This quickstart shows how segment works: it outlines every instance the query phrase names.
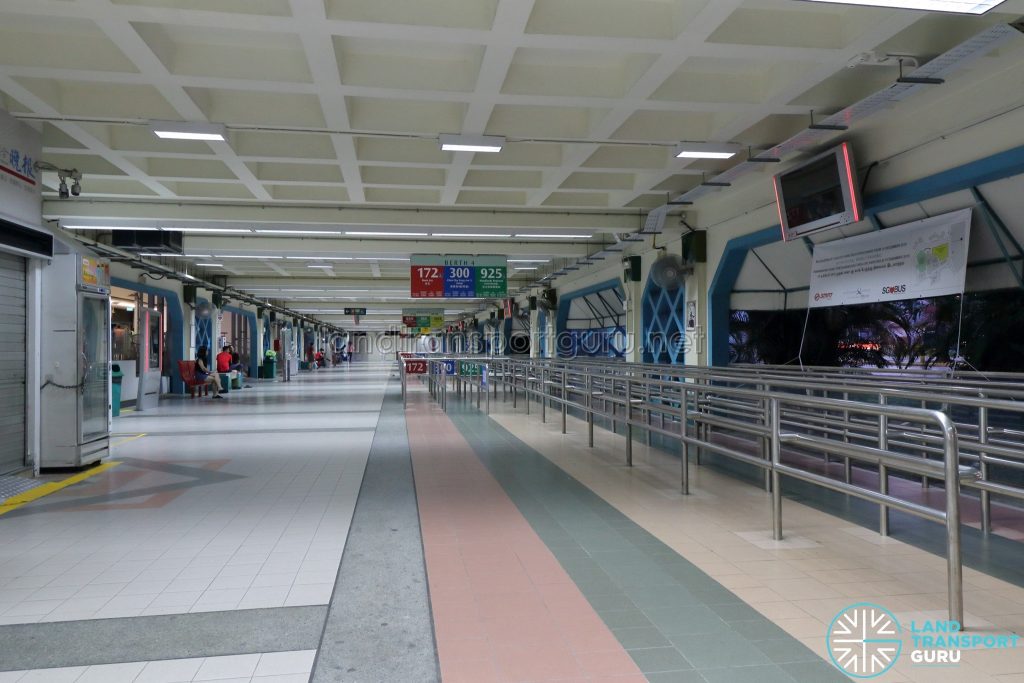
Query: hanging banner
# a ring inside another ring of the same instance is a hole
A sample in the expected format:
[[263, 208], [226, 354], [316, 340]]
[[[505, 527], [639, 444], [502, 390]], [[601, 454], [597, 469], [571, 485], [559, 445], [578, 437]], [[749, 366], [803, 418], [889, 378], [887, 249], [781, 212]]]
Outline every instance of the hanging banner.
[[965, 282], [972, 210], [970, 208], [903, 225], [836, 241], [815, 245], [810, 276], [809, 307], [814, 308], [943, 296], [962, 293]]
[[507, 295], [507, 261], [506, 256], [438, 255], [417, 254], [411, 257], [410, 268], [410, 296], [414, 298], [480, 298], [503, 297]]

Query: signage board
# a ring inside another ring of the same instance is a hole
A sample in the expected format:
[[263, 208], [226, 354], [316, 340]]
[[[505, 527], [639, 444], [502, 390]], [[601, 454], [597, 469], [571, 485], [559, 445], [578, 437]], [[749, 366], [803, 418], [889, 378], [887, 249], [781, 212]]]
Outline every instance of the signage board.
[[403, 358], [404, 370], [406, 374], [426, 374], [428, 364], [426, 360], [419, 359]]
[[461, 376], [471, 377], [480, 376], [482, 373], [482, 364], [477, 362], [465, 361], [459, 361], [458, 368], [458, 374]]
[[944, 296], [963, 293], [965, 282], [972, 210], [969, 208], [915, 222], [845, 239], [815, 245], [810, 276], [809, 307], [813, 308]]
[[444, 325], [444, 318], [443, 314], [439, 315], [433, 315], [429, 316], [429, 326], [433, 329], [441, 329]]
[[39, 132], [0, 109], [0, 217], [20, 225], [35, 228], [42, 227], [42, 176], [35, 168], [35, 162], [41, 160], [42, 150], [41, 136]]
[[367, 308], [344, 308], [344, 315], [348, 315], [365, 316]]
[[413, 315], [402, 315], [402, 322], [403, 326], [408, 327], [417, 327], [417, 316]]
[[438, 255], [412, 255], [410, 264], [411, 298], [499, 298], [507, 295], [507, 261], [506, 256]]

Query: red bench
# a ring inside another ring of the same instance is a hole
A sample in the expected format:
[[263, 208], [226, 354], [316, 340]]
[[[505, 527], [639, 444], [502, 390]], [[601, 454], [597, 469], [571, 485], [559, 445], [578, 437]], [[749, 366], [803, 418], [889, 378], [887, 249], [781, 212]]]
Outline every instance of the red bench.
[[199, 388], [201, 396], [208, 395], [209, 388], [205, 379], [198, 379], [196, 373], [196, 361], [178, 361], [179, 372], [183, 381], [188, 388], [190, 393], [190, 398], [195, 398], [195, 389]]

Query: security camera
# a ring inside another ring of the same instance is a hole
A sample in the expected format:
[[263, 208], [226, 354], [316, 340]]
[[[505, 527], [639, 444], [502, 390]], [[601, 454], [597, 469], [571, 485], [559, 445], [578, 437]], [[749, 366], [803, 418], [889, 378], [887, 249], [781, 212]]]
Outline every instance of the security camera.
[[67, 183], [67, 179], [61, 172], [58, 176], [59, 182], [59, 186], [58, 191], [60, 199], [68, 199], [70, 195], [69, 189]]
[[76, 197], [80, 196], [81, 192], [81, 186], [79, 181], [75, 180], [70, 188], [70, 194]]

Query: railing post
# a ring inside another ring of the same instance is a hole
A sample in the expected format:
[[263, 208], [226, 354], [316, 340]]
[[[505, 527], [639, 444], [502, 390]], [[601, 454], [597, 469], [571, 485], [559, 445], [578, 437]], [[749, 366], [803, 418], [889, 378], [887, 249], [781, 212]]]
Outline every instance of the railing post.
[[567, 392], [568, 388], [567, 381], [568, 369], [564, 366], [561, 372], [562, 379], [561, 386], [562, 411], [561, 412], [561, 432], [564, 436], [567, 432], [567, 422], [568, 396]]
[[547, 368], [542, 368], [539, 379], [542, 423], [546, 423], [547, 390]]
[[945, 481], [948, 581], [949, 619], [963, 625], [963, 592], [959, 477], [959, 452], [957, 432], [954, 423], [944, 414], [939, 413], [939, 418], [944, 440], [944, 459]]
[[[770, 446], [769, 437], [765, 436], [760, 439], [761, 456], [766, 462], [770, 460]], [[769, 416], [769, 405], [766, 398], [762, 405], [762, 418], [765, 422], [765, 426], [768, 426]], [[764, 472], [764, 485], [766, 493], [771, 491], [771, 470], [767, 469]], [[758, 385], [758, 390], [767, 393], [767, 385]]]
[[626, 421], [626, 463], [628, 467], [633, 467], [633, 455], [632, 451], [633, 441], [632, 410], [632, 391], [631, 380], [627, 377], [625, 381]]
[[[850, 415], [848, 410], [844, 409], [843, 414], [844, 425], [843, 428], [843, 440], [846, 444], [850, 442]], [[849, 456], [844, 456], [844, 481], [849, 485], [852, 481], [852, 463]], [[849, 401], [849, 393], [844, 391], [843, 396], [844, 401]]]
[[689, 445], [686, 440], [687, 434], [687, 391], [684, 384], [680, 384], [680, 430], [682, 439], [681, 458], [681, 491], [683, 495], [689, 495], [689, 473], [688, 469], [689, 459]]
[[[884, 414], [880, 414], [878, 420], [879, 425], [878, 448], [883, 451], [888, 451], [888, 416]], [[885, 537], [889, 536], [889, 507], [884, 503], [880, 503], [879, 532], [881, 536]], [[888, 469], [886, 465], [880, 463], [878, 466], [879, 480], [879, 492], [887, 496], [889, 490]], [[879, 404], [884, 407], [887, 403], [885, 394], [879, 394]]]
[[585, 371], [586, 375], [586, 393], [587, 414], [588, 436], [588, 444], [591, 449], [594, 445], [594, 413], [593, 404], [594, 400], [593, 391], [593, 378], [588, 367]]
[[771, 398], [769, 405], [771, 436], [770, 452], [771, 456], [771, 475], [772, 519], [773, 539], [779, 541], [783, 539], [782, 524], [782, 499], [780, 481], [780, 474], [776, 467], [781, 463], [781, 426], [780, 403], [779, 399]]
[[[978, 431], [979, 451], [979, 472], [981, 481], [988, 482], [988, 463], [986, 462], [987, 454], [984, 447], [988, 442], [988, 436], [989, 418], [988, 407], [982, 405], [979, 409]], [[991, 506], [990, 493], [986, 490], [980, 490], [981, 518], [981, 527], [983, 534], [991, 533]], [[984, 399], [984, 393], [980, 396]]]

